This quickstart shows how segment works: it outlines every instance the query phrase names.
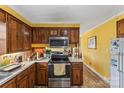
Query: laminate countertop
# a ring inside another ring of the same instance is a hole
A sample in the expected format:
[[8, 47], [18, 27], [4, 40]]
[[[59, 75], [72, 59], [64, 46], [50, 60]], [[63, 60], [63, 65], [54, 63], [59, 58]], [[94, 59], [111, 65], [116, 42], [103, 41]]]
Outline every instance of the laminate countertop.
[[79, 58], [69, 57], [70, 62], [83, 62], [82, 58]]

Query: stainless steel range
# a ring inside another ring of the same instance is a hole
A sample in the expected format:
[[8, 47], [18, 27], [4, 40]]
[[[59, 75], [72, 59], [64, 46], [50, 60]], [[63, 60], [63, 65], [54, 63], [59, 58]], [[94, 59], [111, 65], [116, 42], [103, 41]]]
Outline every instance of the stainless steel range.
[[70, 87], [70, 63], [67, 55], [55, 53], [56, 54], [52, 54], [51, 57], [50, 61], [48, 63], [48, 87], [55, 88], [63, 88]]

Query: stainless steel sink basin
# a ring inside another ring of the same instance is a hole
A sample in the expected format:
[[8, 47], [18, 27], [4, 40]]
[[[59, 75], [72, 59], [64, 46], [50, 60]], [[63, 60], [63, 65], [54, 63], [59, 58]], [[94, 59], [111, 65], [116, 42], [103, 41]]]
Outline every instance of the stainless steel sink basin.
[[0, 72], [0, 80], [5, 78], [11, 75], [13, 73], [7, 72]]

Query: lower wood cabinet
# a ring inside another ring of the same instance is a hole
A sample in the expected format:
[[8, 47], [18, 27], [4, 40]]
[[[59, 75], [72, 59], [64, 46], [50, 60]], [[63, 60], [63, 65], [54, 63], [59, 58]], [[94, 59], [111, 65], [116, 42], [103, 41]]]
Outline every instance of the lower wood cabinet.
[[17, 82], [17, 87], [20, 88], [28, 88], [28, 77], [26, 76], [24, 77], [18, 81]]
[[36, 69], [37, 67], [36, 71], [37, 75], [36, 76], [36, 84], [39, 85], [48, 85], [48, 63], [44, 62], [40, 62], [42, 63], [37, 63]]
[[8, 81], [8, 82], [1, 86], [0, 87], [3, 88], [16, 88], [16, 78], [14, 78]]
[[34, 87], [35, 83], [35, 64], [33, 65], [32, 66], [28, 68], [28, 87], [30, 88]]
[[71, 85], [82, 85], [83, 83], [83, 63], [81, 62], [74, 62], [72, 63], [71, 64]]
[[20, 88], [28, 88], [28, 73], [27, 68], [26, 70], [22, 72], [18, 75], [17, 76], [17, 87]]

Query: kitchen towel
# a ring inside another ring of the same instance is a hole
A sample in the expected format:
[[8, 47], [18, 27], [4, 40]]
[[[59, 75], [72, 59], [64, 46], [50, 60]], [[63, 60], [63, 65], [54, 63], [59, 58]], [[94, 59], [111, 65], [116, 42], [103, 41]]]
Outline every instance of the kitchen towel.
[[66, 71], [65, 73], [65, 64], [54, 64], [54, 75], [57, 76], [65, 75]]

